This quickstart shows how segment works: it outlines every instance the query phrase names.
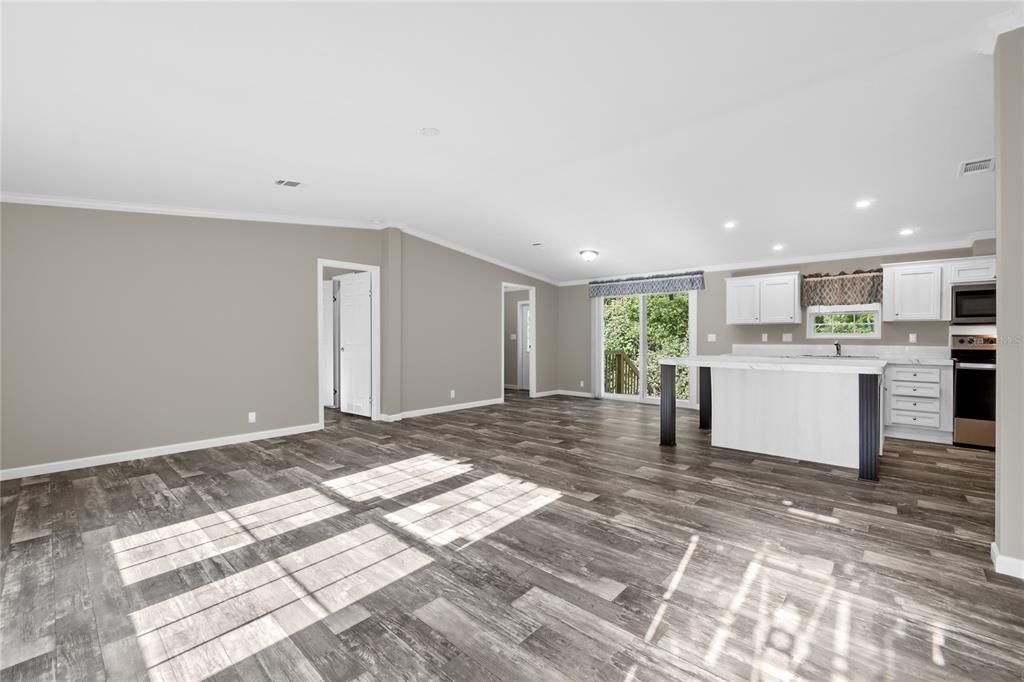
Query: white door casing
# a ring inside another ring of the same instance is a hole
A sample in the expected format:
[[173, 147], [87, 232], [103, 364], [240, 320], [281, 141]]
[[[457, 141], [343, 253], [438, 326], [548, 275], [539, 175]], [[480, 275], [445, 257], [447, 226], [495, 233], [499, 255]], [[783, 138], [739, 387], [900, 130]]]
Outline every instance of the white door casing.
[[364, 416], [371, 416], [371, 368], [372, 342], [371, 319], [372, 301], [371, 276], [368, 271], [338, 276], [339, 286], [340, 340], [339, 347], [340, 369], [340, 381], [338, 403], [341, 411]]
[[323, 293], [323, 299], [321, 311], [322, 321], [320, 328], [320, 348], [319, 357], [321, 380], [319, 384], [321, 393], [320, 397], [322, 406], [334, 406], [334, 355], [332, 350], [334, 345], [334, 323], [333, 282], [326, 281], [322, 283]]
[[532, 311], [528, 301], [520, 301], [517, 305], [518, 310], [517, 339], [517, 382], [520, 388], [530, 390], [530, 355], [532, 351]]

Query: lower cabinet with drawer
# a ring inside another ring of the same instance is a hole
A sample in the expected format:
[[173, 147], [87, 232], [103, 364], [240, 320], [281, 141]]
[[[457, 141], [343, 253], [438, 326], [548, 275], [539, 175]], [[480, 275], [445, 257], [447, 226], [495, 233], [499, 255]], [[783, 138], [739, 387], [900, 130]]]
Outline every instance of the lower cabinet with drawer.
[[886, 366], [884, 386], [884, 414], [885, 436], [942, 443], [952, 443], [953, 401], [953, 371], [951, 366], [890, 365]]

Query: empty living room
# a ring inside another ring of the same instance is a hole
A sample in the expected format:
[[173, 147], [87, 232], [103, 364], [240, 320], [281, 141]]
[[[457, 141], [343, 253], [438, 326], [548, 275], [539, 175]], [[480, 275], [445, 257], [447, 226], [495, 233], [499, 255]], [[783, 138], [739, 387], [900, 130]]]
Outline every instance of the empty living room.
[[60, 2], [0, 1], [0, 680], [717, 681], [1024, 681], [1024, 5], [1022, 1], [388, 2], [185, 1]]

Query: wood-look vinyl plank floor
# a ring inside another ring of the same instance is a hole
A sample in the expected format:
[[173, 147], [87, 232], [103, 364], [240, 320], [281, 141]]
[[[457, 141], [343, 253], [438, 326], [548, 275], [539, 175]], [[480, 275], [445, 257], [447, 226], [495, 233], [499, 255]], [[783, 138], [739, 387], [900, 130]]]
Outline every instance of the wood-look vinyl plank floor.
[[988, 556], [994, 521], [993, 456], [990, 452], [888, 439], [877, 484], [859, 482], [854, 471], [711, 447], [694, 414], [680, 410], [677, 448], [657, 445], [659, 411], [655, 406], [560, 397], [535, 399], [510, 391], [504, 405], [378, 424], [327, 410], [324, 431], [5, 482], [0, 489], [0, 680], [39, 679], [393, 680], [1021, 680], [1024, 676], [1024, 582], [994, 573]]

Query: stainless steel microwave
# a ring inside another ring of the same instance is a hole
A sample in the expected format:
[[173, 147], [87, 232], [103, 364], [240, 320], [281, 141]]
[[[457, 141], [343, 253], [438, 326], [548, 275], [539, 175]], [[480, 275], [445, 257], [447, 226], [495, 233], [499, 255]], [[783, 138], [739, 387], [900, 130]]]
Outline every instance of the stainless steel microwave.
[[996, 286], [995, 282], [957, 285], [952, 286], [952, 299], [951, 324], [996, 324]]

